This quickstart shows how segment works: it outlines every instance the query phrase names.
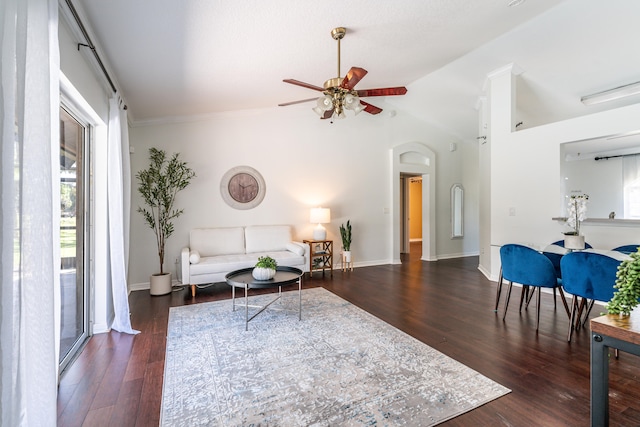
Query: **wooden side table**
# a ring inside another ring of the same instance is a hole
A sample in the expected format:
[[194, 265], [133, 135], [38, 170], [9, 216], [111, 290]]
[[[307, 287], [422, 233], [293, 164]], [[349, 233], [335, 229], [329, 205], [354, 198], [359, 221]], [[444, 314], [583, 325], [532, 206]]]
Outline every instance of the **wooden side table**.
[[310, 248], [309, 269], [310, 277], [312, 277], [314, 271], [322, 271], [324, 278], [325, 270], [329, 270], [332, 277], [333, 273], [333, 240], [303, 240], [303, 242], [309, 244]]
[[591, 426], [607, 426], [609, 422], [609, 404], [608, 381], [609, 357], [609, 348], [619, 349], [635, 355], [640, 356], [640, 310], [634, 310], [630, 316], [624, 317], [609, 314], [590, 320], [591, 333]]

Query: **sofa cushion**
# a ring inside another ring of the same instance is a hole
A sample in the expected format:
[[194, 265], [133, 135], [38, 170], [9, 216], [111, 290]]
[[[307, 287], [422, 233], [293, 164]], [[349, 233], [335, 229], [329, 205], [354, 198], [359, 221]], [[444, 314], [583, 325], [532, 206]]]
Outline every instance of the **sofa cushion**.
[[192, 250], [189, 255], [189, 260], [191, 264], [195, 264], [199, 263], [201, 257], [200, 256], [199, 252], [196, 250]]
[[268, 255], [274, 258], [279, 266], [289, 266], [303, 268], [306, 262], [304, 256], [300, 256], [289, 251], [279, 251], [261, 252], [249, 254], [243, 254], [223, 255], [211, 257], [201, 257], [199, 264], [191, 264], [190, 269], [190, 274], [194, 276], [217, 273], [226, 273], [239, 269], [253, 267], [257, 262], [259, 257]]
[[301, 268], [302, 269], [305, 265], [306, 261], [304, 256], [301, 256], [287, 250], [277, 251], [259, 252], [255, 253], [247, 254], [248, 257], [250, 255], [254, 257], [256, 263], [259, 257], [268, 256], [273, 257], [276, 261], [278, 266], [285, 266]]
[[245, 254], [235, 254], [231, 255], [222, 255], [211, 257], [202, 257], [199, 264], [191, 264], [191, 275], [196, 275], [214, 273], [226, 273], [231, 271], [254, 266], [257, 261], [257, 257], [255, 260]]
[[190, 235], [190, 249], [198, 251], [201, 257], [206, 257], [231, 254], [242, 254], [245, 252], [244, 239], [244, 229], [241, 227], [236, 227], [232, 228], [204, 228], [191, 230]]
[[283, 225], [281, 226], [250, 226], [245, 228], [246, 253], [251, 253], [273, 251], [286, 251], [286, 245], [291, 242], [291, 226]]

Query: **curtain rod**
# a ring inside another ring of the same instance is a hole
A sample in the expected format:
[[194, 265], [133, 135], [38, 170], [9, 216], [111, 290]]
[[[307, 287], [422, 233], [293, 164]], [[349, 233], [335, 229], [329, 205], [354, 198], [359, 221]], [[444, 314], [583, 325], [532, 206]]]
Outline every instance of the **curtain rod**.
[[606, 160], [612, 158], [624, 157], [628, 157], [633, 156], [640, 155], [640, 153], [635, 153], [631, 154], [616, 155], [608, 156], [598, 156], [594, 158], [595, 161], [602, 160]]
[[[85, 39], [86, 43], [78, 43], [77, 46], [78, 52], [81, 46], [89, 48], [92, 52], [99, 66], [106, 78], [113, 91], [114, 92], [118, 92], [114, 84], [103, 63], [96, 50], [95, 46], [91, 40], [89, 35], [76, 10], [71, 1], [72, 0], [65, 0], [68, 7]], [[127, 108], [125, 104], [125, 109]]]

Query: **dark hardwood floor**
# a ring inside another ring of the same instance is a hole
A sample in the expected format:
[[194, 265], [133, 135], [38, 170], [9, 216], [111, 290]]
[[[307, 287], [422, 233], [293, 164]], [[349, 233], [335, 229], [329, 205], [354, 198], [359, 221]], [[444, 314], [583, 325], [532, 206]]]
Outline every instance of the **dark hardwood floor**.
[[[512, 393], [442, 424], [451, 426], [589, 426], [589, 335], [587, 327], [575, 334], [571, 344], [566, 342], [568, 320], [561, 303], [554, 310], [553, 295], [543, 294], [539, 333], [535, 331], [535, 303], [520, 315], [517, 308], [520, 288], [515, 288], [506, 321], [493, 311], [496, 285], [478, 272], [478, 257], [422, 262], [413, 252], [403, 264], [359, 268], [347, 273], [335, 270], [333, 277], [317, 275], [304, 281], [304, 288], [322, 286], [429, 345], [511, 389]], [[223, 283], [198, 291], [194, 300], [186, 289], [162, 297], [151, 297], [147, 291], [133, 292], [130, 297], [133, 327], [143, 332], [134, 336], [113, 332], [92, 337], [83, 352], [63, 376], [59, 387], [58, 426], [158, 426], [161, 400], [167, 324], [169, 307], [230, 298], [230, 289]], [[610, 358], [610, 410], [612, 426], [640, 426], [640, 358], [621, 352], [620, 359]], [[600, 314], [596, 306], [592, 318]]]

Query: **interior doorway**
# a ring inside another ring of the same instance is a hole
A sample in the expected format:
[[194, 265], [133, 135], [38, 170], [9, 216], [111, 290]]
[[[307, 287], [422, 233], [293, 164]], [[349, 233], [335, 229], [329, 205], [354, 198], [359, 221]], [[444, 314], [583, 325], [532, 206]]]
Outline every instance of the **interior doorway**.
[[407, 216], [409, 209], [409, 178], [414, 177], [421, 177], [422, 212], [418, 214], [422, 224], [422, 230], [421, 245], [414, 245], [421, 250], [420, 260], [429, 261], [437, 260], [436, 251], [436, 229], [435, 200], [436, 176], [435, 153], [423, 144], [413, 142], [403, 144], [392, 148], [392, 189], [393, 213], [392, 228], [393, 232], [392, 263], [402, 263], [401, 253], [411, 253]]
[[402, 240], [401, 245], [401, 259], [404, 263], [405, 259], [420, 259], [422, 252], [423, 226], [422, 203], [422, 176], [413, 174], [402, 173], [400, 180], [402, 188], [401, 191], [401, 236]]

